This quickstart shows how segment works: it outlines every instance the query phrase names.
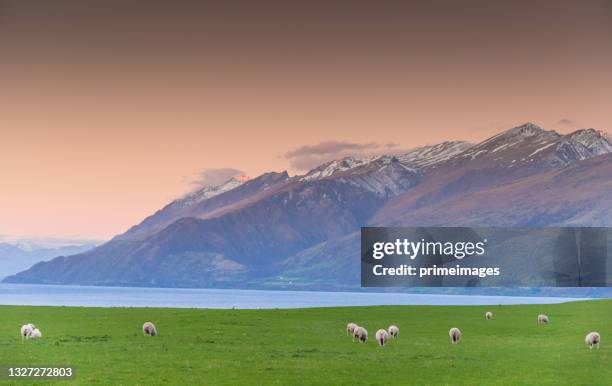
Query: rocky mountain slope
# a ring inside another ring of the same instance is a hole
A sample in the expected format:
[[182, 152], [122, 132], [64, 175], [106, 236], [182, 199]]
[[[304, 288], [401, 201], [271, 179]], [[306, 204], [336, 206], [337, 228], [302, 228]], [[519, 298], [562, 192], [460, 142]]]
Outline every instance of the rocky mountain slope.
[[179, 199], [173, 201], [152, 215], [146, 218], [139, 224], [134, 226], [123, 234], [116, 237], [116, 239], [122, 239], [141, 238], [160, 230], [183, 217], [200, 217], [214, 211], [250, 198], [288, 180], [289, 176], [286, 172], [280, 173], [273, 172], [264, 174], [252, 180], [246, 180], [234, 177], [219, 186], [205, 186]]

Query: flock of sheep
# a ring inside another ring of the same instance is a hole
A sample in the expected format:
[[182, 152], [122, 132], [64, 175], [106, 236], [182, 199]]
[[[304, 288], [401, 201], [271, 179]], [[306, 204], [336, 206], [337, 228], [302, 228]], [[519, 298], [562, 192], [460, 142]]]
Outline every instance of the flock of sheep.
[[[392, 325], [387, 329], [389, 330], [381, 329], [377, 331], [375, 336], [376, 340], [381, 347], [384, 347], [390, 337], [395, 338], [399, 337], [399, 329], [396, 325]], [[368, 333], [366, 329], [354, 323], [348, 323], [346, 329], [348, 335], [352, 336], [353, 342], [356, 338], [359, 343], [365, 343], [368, 337]]]
[[[399, 336], [399, 330], [397, 326], [391, 325], [388, 330], [380, 329], [376, 332], [375, 338], [380, 347], [384, 347], [388, 341], [389, 337], [396, 338]], [[353, 337], [353, 342], [356, 338], [358, 342], [365, 343], [368, 337], [368, 333], [366, 329], [352, 322], [347, 324], [346, 329], [347, 334]], [[590, 332], [585, 338], [586, 345], [591, 349], [595, 346], [598, 350], [601, 339], [599, 332]], [[461, 338], [461, 331], [456, 327], [452, 327], [449, 331], [449, 336], [452, 344], [458, 344]], [[537, 318], [537, 324], [548, 324], [549, 320], [548, 316], [544, 314], [540, 314]], [[485, 313], [485, 320], [493, 320], [493, 313], [489, 311]]]
[[[35, 327], [35, 325], [31, 323], [27, 323], [21, 327], [20, 333], [22, 340], [27, 339], [32, 339], [41, 338], [42, 335], [39, 329]], [[157, 330], [155, 326], [152, 322], [145, 322], [142, 328], [144, 336], [157, 336]]]
[[[375, 334], [375, 338], [380, 347], [384, 347], [388, 341], [389, 337], [394, 338], [398, 338], [399, 334], [399, 328], [395, 325], [391, 325], [387, 330], [383, 329], [379, 329]], [[359, 343], [365, 343], [368, 337], [368, 333], [365, 328], [351, 322], [347, 324], [346, 329], [347, 335], [351, 335], [354, 342], [356, 338]], [[21, 326], [20, 334], [22, 339], [35, 339], [43, 337], [41, 331], [31, 323]], [[594, 346], [599, 349], [601, 338], [599, 332], [591, 332], [585, 337], [585, 342], [591, 350]], [[144, 336], [157, 336], [158, 334], [156, 327], [152, 322], [145, 322], [142, 328]], [[458, 344], [461, 338], [461, 332], [458, 327], [454, 327], [449, 330], [449, 336], [452, 344]], [[540, 314], [537, 318], [538, 324], [548, 324], [549, 320], [548, 315]], [[485, 320], [493, 320], [493, 313], [489, 311], [485, 313]]]

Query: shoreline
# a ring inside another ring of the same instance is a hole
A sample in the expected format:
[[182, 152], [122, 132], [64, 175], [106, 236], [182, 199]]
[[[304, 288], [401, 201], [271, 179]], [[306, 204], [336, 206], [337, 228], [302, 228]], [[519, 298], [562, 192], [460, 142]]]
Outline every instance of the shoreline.
[[1, 284], [0, 289], [0, 304], [8, 306], [43, 306], [109, 308], [152, 308], [235, 309], [285, 309], [390, 306], [461, 306], [553, 304], [599, 299], [592, 297], [515, 296], [497, 295], [434, 294], [390, 292], [339, 292], [317, 291], [253, 290], [223, 289], [175, 289], [153, 288], [62, 286], [44, 285], [11, 285]]

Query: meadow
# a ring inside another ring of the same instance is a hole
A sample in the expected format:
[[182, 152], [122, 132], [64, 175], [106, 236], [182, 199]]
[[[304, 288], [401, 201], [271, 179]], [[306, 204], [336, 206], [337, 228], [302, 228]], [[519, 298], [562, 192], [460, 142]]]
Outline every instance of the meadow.
[[[193, 385], [206, 384], [254, 385], [259, 384], [298, 385], [385, 385], [394, 384], [435, 385], [439, 384], [492, 385], [612, 385], [612, 300], [597, 300], [550, 305], [483, 306], [395, 306], [254, 310], [32, 307], [0, 306], [0, 366], [75, 366], [76, 379], [54, 383], [87, 385], [104, 384], [146, 385], [167, 384]], [[391, 324], [399, 325], [400, 337], [381, 349], [373, 338], [377, 329], [386, 328]], [[365, 344], [353, 343], [344, 328], [350, 320], [368, 329], [369, 339]], [[32, 321], [43, 333], [43, 339], [22, 342], [19, 333], [20, 325]], [[602, 334], [601, 350], [589, 351], [584, 342], [585, 334], [594, 330]], [[148, 320], [155, 322], [159, 332], [159, 337], [143, 337], [141, 325]], [[462, 330], [462, 339], [458, 345], [451, 345], [448, 332], [454, 325]], [[550, 325], [537, 325], [536, 318], [539, 313], [549, 314]], [[13, 384], [51, 384], [55, 382], [21, 380]], [[484, 320], [485, 311], [494, 312], [493, 321]]]

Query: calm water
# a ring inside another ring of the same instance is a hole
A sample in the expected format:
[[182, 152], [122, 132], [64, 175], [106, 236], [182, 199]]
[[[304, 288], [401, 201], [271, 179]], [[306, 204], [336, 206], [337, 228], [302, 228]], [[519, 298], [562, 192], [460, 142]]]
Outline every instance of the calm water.
[[189, 308], [292, 308], [383, 305], [484, 305], [507, 304], [549, 304], [575, 300], [580, 300], [575, 298], [541, 297], [486, 296], [470, 295], [442, 295], [383, 293], [319, 292], [303, 291], [272, 291], [217, 289], [178, 289], [156, 288], [98, 287], [41, 285], [0, 284], [0, 304], [5, 305], [89, 306], [96, 307], [166, 307]]

